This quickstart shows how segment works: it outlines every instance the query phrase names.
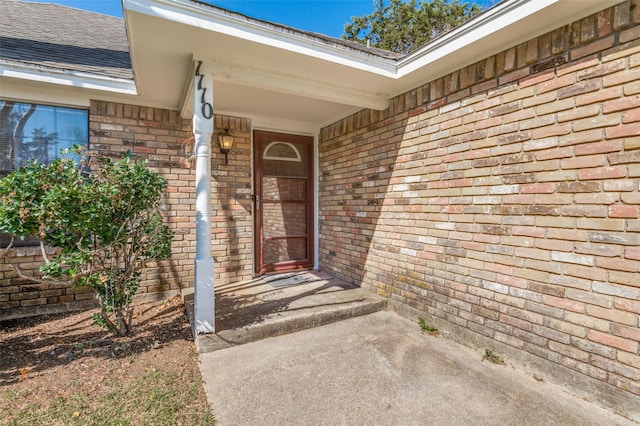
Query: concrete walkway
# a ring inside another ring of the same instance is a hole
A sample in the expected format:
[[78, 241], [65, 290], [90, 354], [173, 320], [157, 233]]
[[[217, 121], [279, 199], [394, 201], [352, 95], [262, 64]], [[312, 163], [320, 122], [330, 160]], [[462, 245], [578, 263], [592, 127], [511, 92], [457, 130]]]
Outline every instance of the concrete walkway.
[[389, 311], [382, 311], [280, 336], [269, 338], [200, 355], [200, 367], [205, 383], [205, 389], [218, 425], [486, 425], [638, 425], [595, 405], [567, 394], [555, 387], [523, 375], [511, 367], [482, 361], [482, 354], [442, 337], [433, 337], [421, 332], [418, 325]]

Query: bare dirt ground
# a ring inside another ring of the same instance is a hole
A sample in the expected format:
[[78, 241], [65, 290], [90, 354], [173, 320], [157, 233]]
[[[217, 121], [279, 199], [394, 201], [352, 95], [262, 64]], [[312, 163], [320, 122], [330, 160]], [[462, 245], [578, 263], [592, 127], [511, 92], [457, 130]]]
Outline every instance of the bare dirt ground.
[[166, 301], [142, 304], [135, 307], [133, 331], [126, 337], [118, 338], [92, 323], [91, 317], [95, 310], [72, 314], [43, 316], [0, 323], [0, 424], [211, 424], [213, 420], [208, 408], [197, 363], [197, 354], [181, 298], [177, 297]]

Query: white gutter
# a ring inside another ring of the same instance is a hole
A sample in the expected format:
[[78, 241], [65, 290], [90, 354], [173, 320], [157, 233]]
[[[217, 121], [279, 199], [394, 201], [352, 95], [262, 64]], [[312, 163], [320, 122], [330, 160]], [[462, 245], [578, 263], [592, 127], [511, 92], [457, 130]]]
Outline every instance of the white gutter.
[[0, 76], [5, 77], [73, 87], [130, 95], [137, 95], [137, 91], [135, 83], [131, 80], [73, 71], [55, 69], [28, 64], [20, 64], [0, 59]]

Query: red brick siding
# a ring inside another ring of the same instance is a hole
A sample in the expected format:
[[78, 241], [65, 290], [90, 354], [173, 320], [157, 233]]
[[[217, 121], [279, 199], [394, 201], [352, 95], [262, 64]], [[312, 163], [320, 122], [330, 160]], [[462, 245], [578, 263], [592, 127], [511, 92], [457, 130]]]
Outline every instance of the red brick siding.
[[385, 111], [363, 110], [320, 131], [320, 262], [323, 269], [418, 310], [430, 318], [453, 324], [640, 396], [640, 220], [640, 49], [639, 13], [626, 2], [456, 71], [393, 99]]

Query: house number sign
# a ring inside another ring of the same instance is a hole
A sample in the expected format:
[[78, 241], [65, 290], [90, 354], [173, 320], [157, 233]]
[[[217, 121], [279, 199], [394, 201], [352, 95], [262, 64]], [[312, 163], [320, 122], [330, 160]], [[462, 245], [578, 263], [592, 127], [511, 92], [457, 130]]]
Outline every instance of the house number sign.
[[213, 116], [213, 109], [212, 104], [206, 101], [206, 97], [207, 88], [203, 86], [202, 81], [203, 83], [204, 75], [200, 73], [200, 68], [202, 64], [202, 61], [198, 61], [198, 64], [196, 68], [195, 73], [196, 78], [198, 78], [197, 89], [201, 91], [201, 110], [203, 118], [207, 119], [211, 119]]

